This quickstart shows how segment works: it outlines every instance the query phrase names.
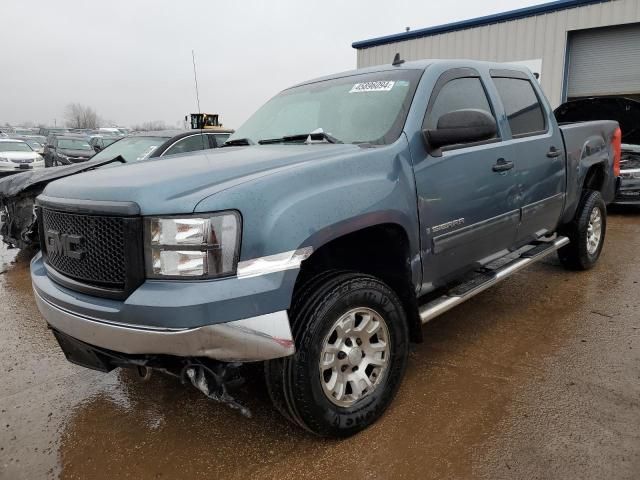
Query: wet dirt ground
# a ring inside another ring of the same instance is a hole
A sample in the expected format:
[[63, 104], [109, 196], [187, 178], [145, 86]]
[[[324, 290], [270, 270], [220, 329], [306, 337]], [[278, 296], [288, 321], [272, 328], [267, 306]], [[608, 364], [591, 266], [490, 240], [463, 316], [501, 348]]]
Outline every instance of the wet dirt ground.
[[413, 347], [406, 377], [393, 406], [375, 426], [350, 439], [341, 441], [317, 439], [285, 423], [272, 408], [257, 374], [238, 395], [255, 413], [250, 420], [216, 404], [171, 378], [155, 375], [145, 384], [129, 372], [96, 373], [67, 363], [34, 305], [28, 274], [29, 254], [0, 250], [0, 479], [82, 479], [273, 478], [426, 479], [430, 478], [543, 479], [640, 479], [640, 212], [623, 211], [611, 215], [604, 254], [596, 268], [583, 274], [564, 271], [553, 257], [525, 270], [424, 327], [426, 342]]

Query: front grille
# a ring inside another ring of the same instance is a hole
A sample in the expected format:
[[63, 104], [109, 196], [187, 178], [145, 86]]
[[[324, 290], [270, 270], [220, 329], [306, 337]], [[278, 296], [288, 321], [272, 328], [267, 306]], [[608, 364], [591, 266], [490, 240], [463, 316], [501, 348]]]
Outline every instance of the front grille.
[[[47, 259], [48, 264], [59, 273], [78, 281], [111, 288], [124, 289], [126, 278], [126, 266], [125, 217], [83, 215], [57, 211], [44, 208], [42, 212], [42, 219]], [[78, 243], [66, 248], [64, 244], [70, 236]]]
[[15, 163], [20, 164], [24, 164], [33, 163], [34, 159], [13, 159], [12, 162]]

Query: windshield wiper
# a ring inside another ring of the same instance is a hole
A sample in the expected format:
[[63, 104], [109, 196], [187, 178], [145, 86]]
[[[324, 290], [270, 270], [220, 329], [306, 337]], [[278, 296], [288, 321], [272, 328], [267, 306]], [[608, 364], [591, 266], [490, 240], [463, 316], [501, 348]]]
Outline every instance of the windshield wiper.
[[248, 146], [256, 144], [250, 139], [248, 138], [238, 138], [240, 139], [235, 139], [226, 141], [221, 147], [221, 148], [225, 147], [234, 146]]
[[306, 144], [317, 143], [328, 143], [335, 144], [343, 142], [325, 132], [320, 128], [310, 133], [284, 136], [279, 138], [265, 139], [258, 141], [259, 145], [292, 142], [302, 142]]

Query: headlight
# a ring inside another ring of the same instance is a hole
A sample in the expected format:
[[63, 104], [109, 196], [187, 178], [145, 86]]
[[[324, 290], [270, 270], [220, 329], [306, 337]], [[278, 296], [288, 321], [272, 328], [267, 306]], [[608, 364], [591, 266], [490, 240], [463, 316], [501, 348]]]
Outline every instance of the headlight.
[[0, 162], [11, 163], [10, 159], [6, 157], [0, 157]]
[[62, 159], [67, 160], [70, 158], [66, 155], [58, 153], [57, 156]]
[[228, 211], [219, 213], [179, 217], [146, 217], [145, 222], [145, 261], [147, 278], [213, 278], [235, 274], [239, 253], [239, 247], [241, 220], [238, 212]]

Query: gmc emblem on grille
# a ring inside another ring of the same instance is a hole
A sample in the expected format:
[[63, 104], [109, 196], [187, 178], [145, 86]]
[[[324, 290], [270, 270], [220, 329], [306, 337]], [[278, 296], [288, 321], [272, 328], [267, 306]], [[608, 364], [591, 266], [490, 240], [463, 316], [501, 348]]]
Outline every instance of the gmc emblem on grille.
[[85, 253], [80, 247], [84, 239], [78, 235], [62, 234], [53, 230], [47, 230], [45, 233], [45, 239], [47, 252], [51, 254], [59, 254], [74, 259], [79, 260], [83, 258]]

